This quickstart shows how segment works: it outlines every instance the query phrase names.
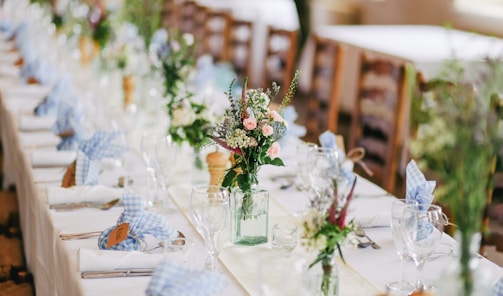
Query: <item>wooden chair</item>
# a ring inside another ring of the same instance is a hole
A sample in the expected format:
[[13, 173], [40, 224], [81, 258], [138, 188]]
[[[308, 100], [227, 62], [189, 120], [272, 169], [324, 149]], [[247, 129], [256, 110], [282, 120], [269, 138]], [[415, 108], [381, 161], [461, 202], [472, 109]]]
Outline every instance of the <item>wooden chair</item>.
[[196, 58], [204, 54], [204, 46], [203, 42], [204, 38], [206, 22], [208, 11], [207, 7], [198, 3], [195, 3], [194, 10], [194, 15], [192, 16], [193, 20], [192, 27], [192, 33], [196, 42], [195, 48], [195, 52]]
[[240, 82], [244, 81], [244, 77], [250, 77], [250, 72], [252, 51], [253, 29], [253, 21], [241, 20], [232, 18], [230, 22], [230, 27], [228, 31], [229, 35], [227, 39], [228, 43], [228, 47], [226, 51], [228, 61], [232, 64], [238, 80]]
[[266, 51], [264, 73], [262, 86], [265, 88], [271, 87], [272, 82], [276, 82], [281, 88], [281, 92], [280, 95], [282, 96], [287, 92], [290, 82], [293, 77], [298, 38], [298, 30], [292, 30], [280, 29], [270, 26], [269, 25], [266, 46]]
[[[383, 55], [373, 59], [362, 53], [356, 104], [353, 114], [349, 148], [361, 147], [365, 149], [365, 156], [363, 160], [374, 174], [368, 178], [389, 192], [393, 192], [395, 186], [400, 147], [405, 110], [406, 90], [405, 63], [393, 61]], [[361, 174], [358, 166], [354, 169]]]
[[343, 70], [343, 49], [333, 40], [314, 35], [312, 39], [314, 44], [313, 66], [312, 70], [311, 89], [309, 96], [308, 109], [306, 121], [306, 126], [309, 137], [318, 138], [319, 134], [328, 129], [335, 133], [337, 132], [339, 109], [341, 78], [341, 74]]
[[187, 1], [184, 1], [179, 4], [177, 8], [177, 23], [179, 30], [183, 33], [189, 33], [193, 34], [195, 25], [195, 19], [194, 17], [196, 13], [196, 2], [191, 0]]
[[230, 27], [231, 15], [229, 11], [216, 10], [212, 9], [208, 9], [206, 15], [204, 30], [204, 33], [202, 37], [202, 54], [209, 54], [213, 56], [214, 62], [227, 61], [228, 53], [226, 52], [228, 41], [229, 33], [228, 31]]

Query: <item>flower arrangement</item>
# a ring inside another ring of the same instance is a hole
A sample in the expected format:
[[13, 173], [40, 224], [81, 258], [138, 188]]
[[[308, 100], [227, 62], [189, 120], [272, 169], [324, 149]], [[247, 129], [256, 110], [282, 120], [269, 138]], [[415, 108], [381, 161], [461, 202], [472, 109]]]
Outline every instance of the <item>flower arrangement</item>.
[[333, 182], [333, 201], [327, 212], [321, 212], [319, 208], [315, 207], [309, 209], [302, 219], [302, 237], [306, 248], [316, 250], [318, 253], [314, 261], [310, 263], [309, 268], [316, 266], [320, 262], [322, 266], [322, 275], [321, 290], [324, 295], [328, 295], [332, 285], [331, 280], [331, 276], [333, 269], [332, 259], [336, 250], [344, 261], [341, 249], [341, 244], [352, 231], [353, 233], [355, 226], [352, 220], [346, 224], [346, 216], [348, 207], [352, 198], [356, 181], [355, 177], [349, 193], [345, 196], [339, 196], [336, 179]]
[[195, 45], [193, 36], [190, 34], [181, 34], [177, 31], [173, 31], [168, 34], [167, 41], [167, 46], [159, 45], [156, 53], [158, 60], [153, 62], [154, 66], [160, 67], [164, 78], [165, 96], [176, 97], [179, 91], [187, 84], [190, 74], [194, 68], [195, 58]]
[[164, 1], [160, 0], [129, 0], [124, 2], [120, 12], [120, 16], [124, 21], [132, 23], [137, 27], [140, 35], [143, 36], [146, 48], [150, 45], [151, 39], [154, 33], [161, 25], [161, 9], [162, 11]]
[[482, 229], [482, 218], [492, 183], [491, 179], [502, 141], [499, 131], [499, 122], [503, 117], [502, 100], [500, 96], [503, 90], [503, 69], [500, 62], [488, 59], [479, 75], [472, 80], [467, 79], [467, 74], [457, 61], [453, 61], [446, 65], [445, 71], [439, 78], [423, 83], [421, 96], [415, 99], [412, 105], [412, 112], [413, 123], [418, 127], [417, 134], [411, 145], [411, 154], [418, 159], [418, 163], [432, 173], [440, 185], [435, 192], [438, 199], [447, 206], [452, 213], [460, 238], [460, 260], [461, 272], [460, 277], [463, 283], [463, 296], [471, 295], [474, 285], [473, 276], [470, 272], [470, 244], [472, 237]]
[[98, 1], [96, 5], [90, 8], [87, 18], [91, 31], [91, 36], [94, 41], [99, 45], [101, 49], [105, 48], [109, 41], [111, 40], [113, 32], [109, 16], [109, 12], [101, 1]]
[[[287, 127], [286, 122], [280, 114], [283, 108], [291, 101], [298, 84], [299, 70], [294, 76], [288, 90], [279, 107], [278, 111], [269, 109], [271, 100], [279, 93], [279, 86], [273, 83], [273, 89], [246, 89], [247, 78], [244, 82], [241, 97], [232, 97], [232, 83], [227, 94], [230, 102], [230, 108], [225, 111], [223, 121], [213, 129], [213, 140], [233, 153], [233, 165], [227, 171], [222, 183], [224, 187], [232, 187], [237, 183], [238, 187], [245, 192], [250, 190], [252, 186], [258, 184], [258, 171], [262, 165], [284, 166], [283, 161], [279, 158], [281, 150], [278, 141], [285, 133]], [[245, 213], [247, 207], [245, 202], [242, 209]]]
[[196, 102], [192, 94], [188, 93], [184, 96], [177, 96], [169, 100], [167, 104], [168, 115], [171, 119], [170, 127], [169, 127], [168, 132], [174, 142], [180, 145], [184, 142], [186, 142], [192, 147], [201, 147], [208, 143], [211, 140], [206, 132], [214, 122], [214, 119], [207, 105], [203, 102]]

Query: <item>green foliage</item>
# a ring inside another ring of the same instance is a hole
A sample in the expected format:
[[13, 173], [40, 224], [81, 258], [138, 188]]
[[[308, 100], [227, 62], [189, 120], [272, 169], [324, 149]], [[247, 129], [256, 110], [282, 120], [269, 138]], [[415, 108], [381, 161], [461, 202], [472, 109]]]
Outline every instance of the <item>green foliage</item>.
[[124, 21], [129, 22], [137, 26], [140, 35], [144, 37], [146, 48], [150, 43], [151, 39], [155, 31], [160, 28], [161, 22], [161, 13], [164, 1], [160, 0], [125, 0], [121, 13], [121, 17]]

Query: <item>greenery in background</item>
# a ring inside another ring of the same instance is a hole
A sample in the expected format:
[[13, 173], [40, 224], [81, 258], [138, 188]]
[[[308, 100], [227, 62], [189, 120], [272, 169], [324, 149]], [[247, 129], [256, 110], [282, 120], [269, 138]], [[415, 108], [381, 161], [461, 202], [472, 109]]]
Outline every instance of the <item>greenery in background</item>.
[[139, 34], [144, 37], [146, 47], [148, 48], [151, 39], [154, 33], [161, 26], [161, 13], [164, 1], [160, 0], [125, 0], [121, 13], [121, 18], [125, 21], [129, 22], [137, 26], [139, 31]]
[[[94, 41], [99, 45], [101, 49], [105, 48], [112, 38], [113, 34], [112, 24], [110, 19], [111, 15], [111, 12], [102, 6], [96, 7], [91, 7], [89, 17], [88, 15], [89, 24], [91, 28], [91, 36]], [[96, 17], [98, 19], [93, 19]]]
[[503, 93], [503, 68], [500, 61], [488, 59], [477, 77], [467, 80], [468, 74], [457, 61], [450, 61], [439, 78], [426, 82], [423, 86], [424, 93], [412, 105], [412, 117], [418, 128], [416, 137], [411, 146], [412, 155], [420, 161], [417, 162], [431, 172], [440, 185], [434, 194], [451, 210], [461, 241], [460, 263], [462, 268], [461, 275], [465, 296], [470, 295], [473, 288], [473, 278], [469, 268], [471, 238], [474, 234], [481, 231], [483, 212], [487, 204], [495, 164], [502, 142], [498, 123], [503, 117], [502, 99], [499, 95]]

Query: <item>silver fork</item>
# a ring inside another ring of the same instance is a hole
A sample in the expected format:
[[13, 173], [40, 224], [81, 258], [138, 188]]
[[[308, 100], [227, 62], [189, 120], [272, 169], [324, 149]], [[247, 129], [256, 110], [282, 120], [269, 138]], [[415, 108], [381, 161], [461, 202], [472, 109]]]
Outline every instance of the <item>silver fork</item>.
[[360, 237], [365, 238], [371, 243], [372, 248], [377, 249], [381, 249], [381, 246], [371, 239], [366, 233], [363, 227], [359, 224], [357, 224], [354, 232], [356, 236]]

